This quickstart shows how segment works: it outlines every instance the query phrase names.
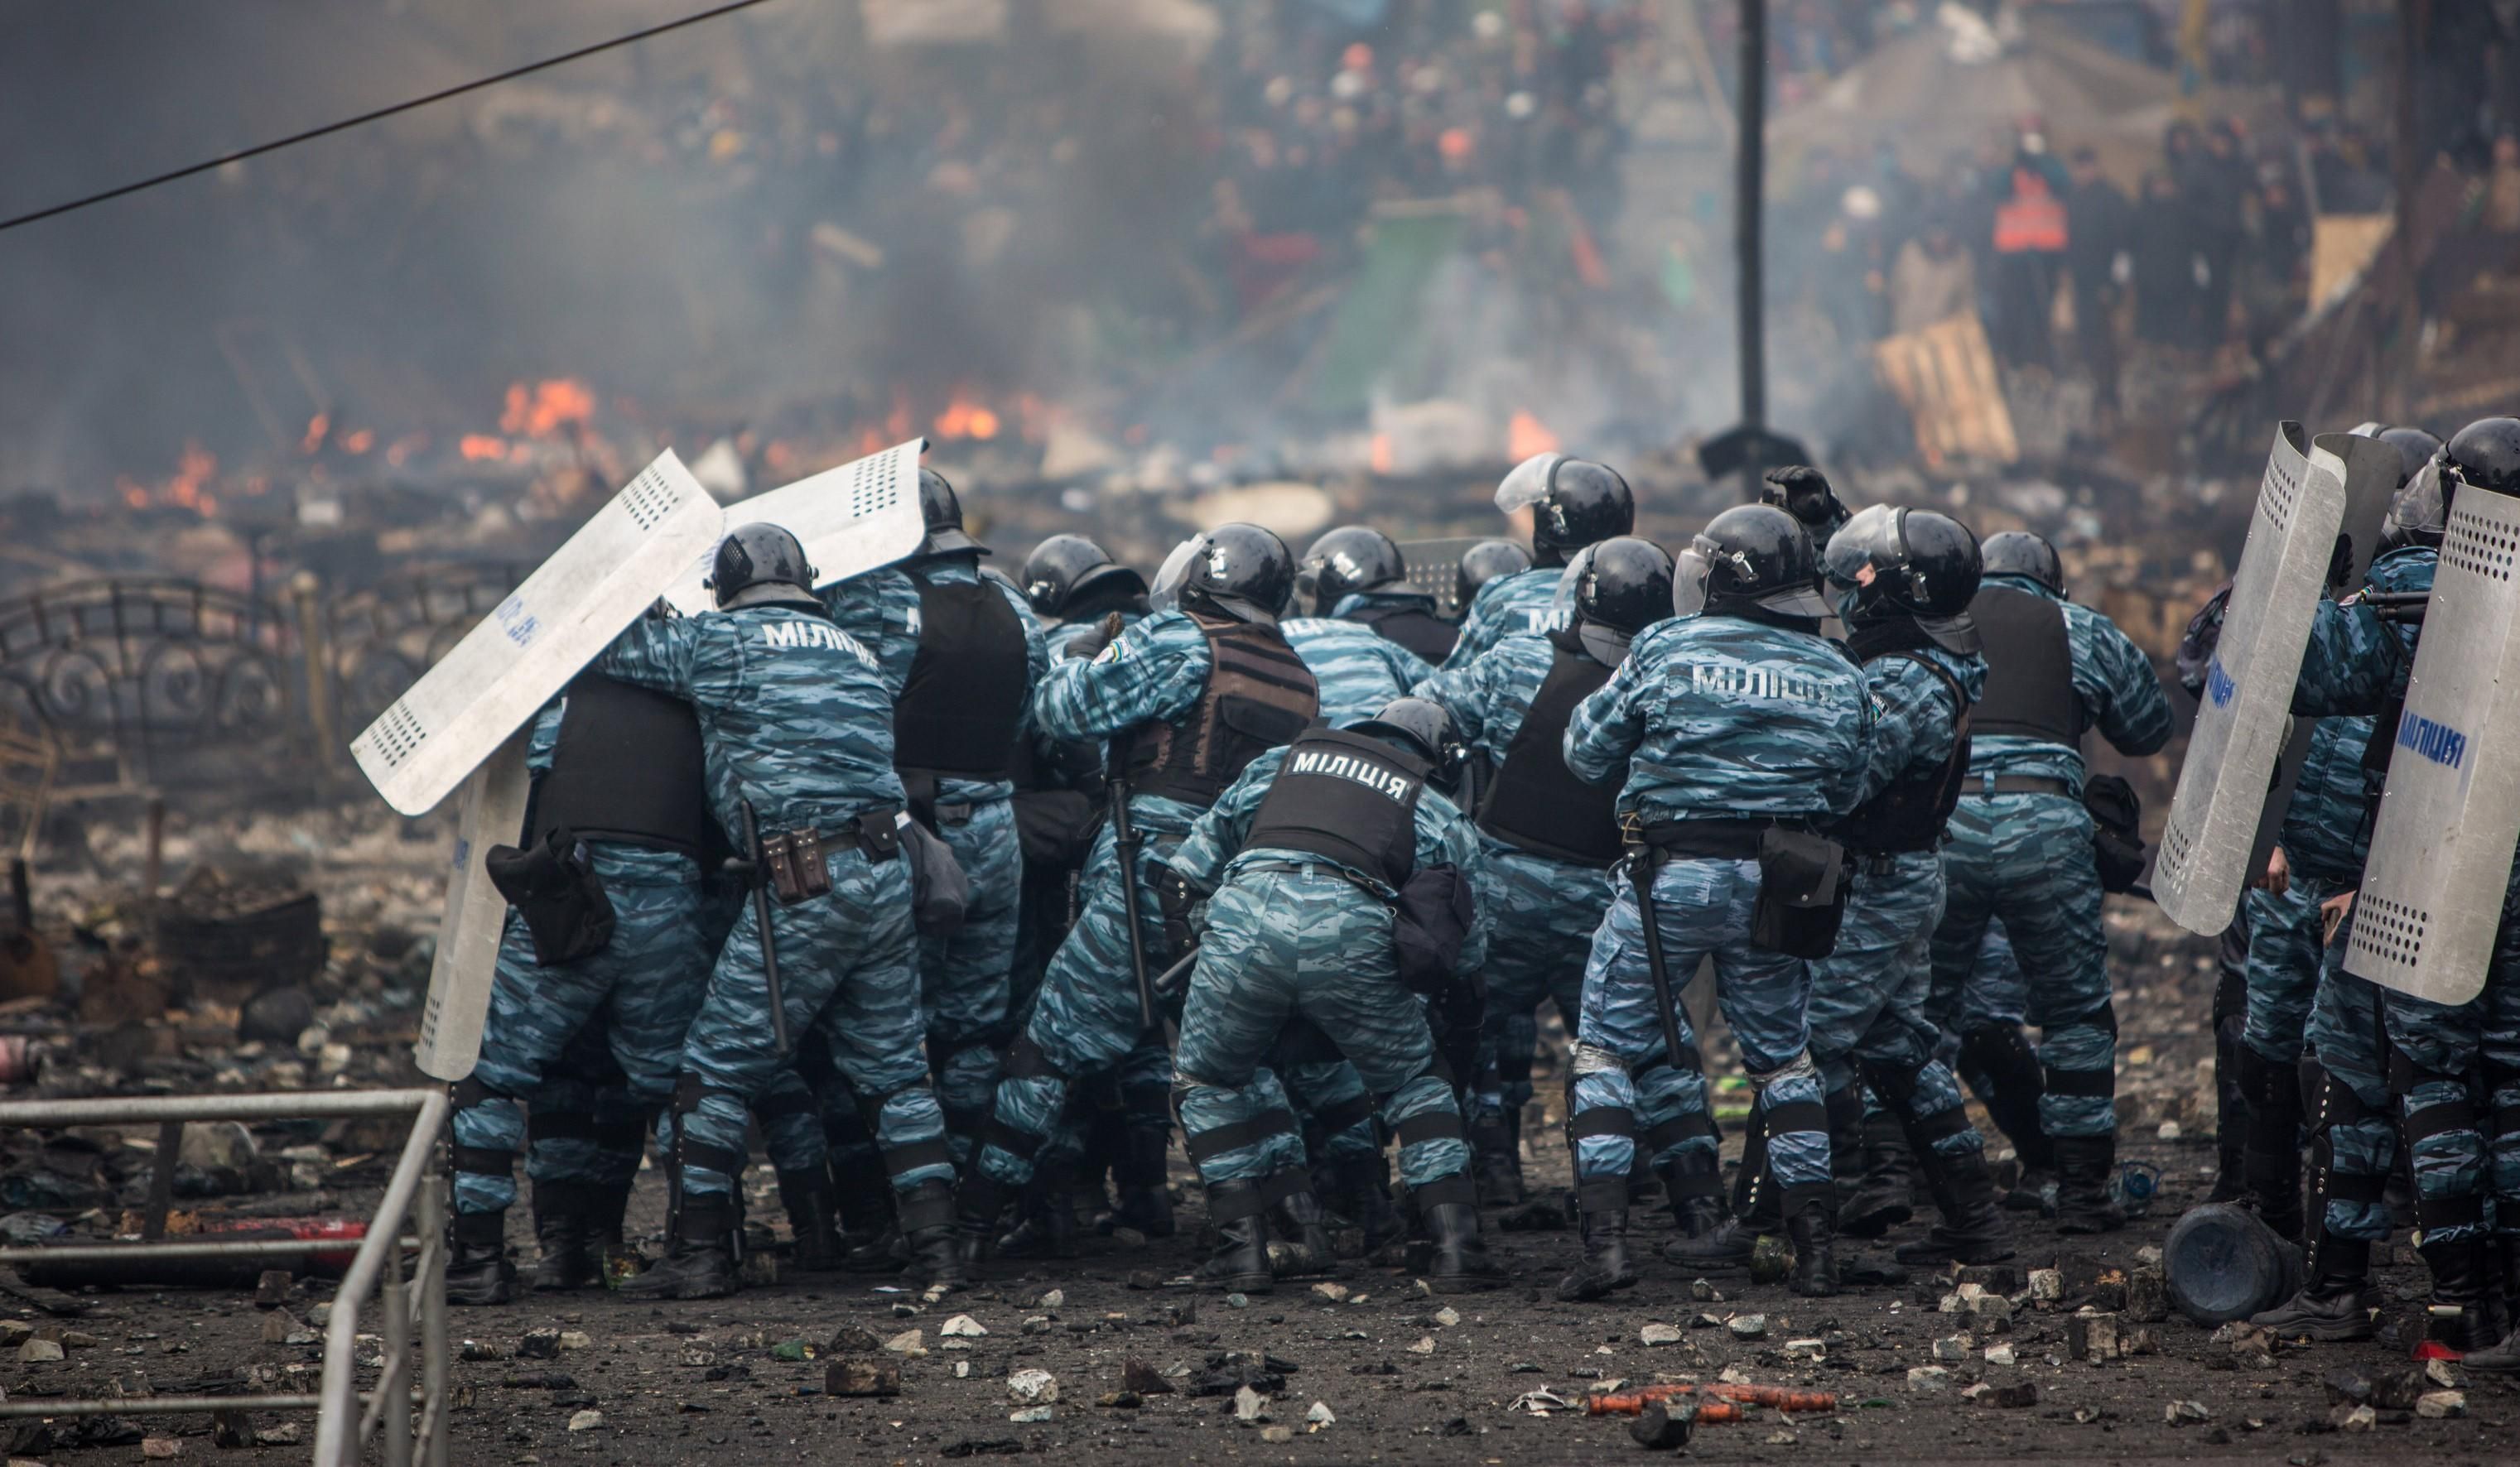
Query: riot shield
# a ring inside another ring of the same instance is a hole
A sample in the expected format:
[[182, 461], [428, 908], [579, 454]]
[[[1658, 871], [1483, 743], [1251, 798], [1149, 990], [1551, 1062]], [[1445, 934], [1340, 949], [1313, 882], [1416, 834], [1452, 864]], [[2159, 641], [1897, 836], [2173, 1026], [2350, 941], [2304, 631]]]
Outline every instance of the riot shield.
[[2346, 970], [2384, 987], [2445, 1004], [2461, 1004], [2479, 994], [2486, 979], [2520, 833], [2520, 638], [2514, 635], [2520, 589], [2513, 576], [2520, 554], [2520, 499], [2470, 490], [2454, 499], [2405, 707], [2398, 726], [2365, 874], [2354, 907]]
[[[2404, 462], [2380, 439], [2345, 434], [2324, 434], [2316, 439], [2314, 461], [2319, 452], [2335, 456], [2344, 467], [2347, 509], [2339, 531], [2340, 553], [2332, 558], [2325, 596], [2339, 598], [2362, 586], [2377, 545]], [[2283, 822], [2303, 771], [2317, 720], [2296, 720], [2277, 763], [2275, 779], [2262, 810], [2246, 871], [2252, 875], [2264, 869], [2280, 834]]]
[[2347, 507], [2346, 466], [2324, 443], [2309, 447], [2300, 423], [2279, 423], [2186, 752], [2150, 884], [2163, 911], [2182, 927], [2201, 934], [2219, 934], [2230, 923], [2250, 875], [2249, 865], [2275, 762], [2288, 736], [2291, 698], [2321, 588], [2326, 584]]
[[652, 462], [357, 737], [350, 747], [358, 765], [395, 811], [416, 816], [434, 807], [643, 612], [685, 567], [716, 544], [723, 518], [717, 505], [669, 450]]
[[[916, 551], [925, 534], [918, 489], [919, 462], [926, 441], [917, 439], [726, 507], [724, 529], [761, 522], [776, 524], [795, 535], [817, 572], [818, 589], [900, 559]], [[702, 554], [664, 592], [666, 600], [686, 616], [714, 608], [714, 599], [705, 586], [712, 556]]]
[[520, 729], [472, 774], [461, 794], [459, 823], [428, 993], [414, 1058], [423, 1073], [453, 1084], [468, 1077], [477, 1061], [508, 906], [486, 873], [483, 860], [492, 846], [520, 840], [530, 783], [524, 762], [530, 730]]
[[1409, 590], [1436, 598], [1438, 616], [1457, 622], [1466, 609], [1458, 600], [1460, 558], [1483, 540], [1465, 537], [1398, 542], [1407, 571]]

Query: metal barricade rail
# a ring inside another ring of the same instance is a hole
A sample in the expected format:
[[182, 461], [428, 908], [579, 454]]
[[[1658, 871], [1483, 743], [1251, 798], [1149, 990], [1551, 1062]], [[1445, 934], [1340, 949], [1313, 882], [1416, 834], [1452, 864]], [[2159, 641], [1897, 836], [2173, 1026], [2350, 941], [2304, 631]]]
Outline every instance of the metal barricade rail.
[[[434, 1164], [450, 1104], [443, 1088], [233, 1095], [118, 1097], [0, 1102], [0, 1128], [51, 1128], [158, 1123], [159, 1132], [142, 1241], [0, 1248], [0, 1267], [42, 1262], [120, 1263], [136, 1259], [290, 1258], [343, 1251], [340, 1238], [162, 1242], [185, 1123], [413, 1117], [413, 1125], [376, 1213], [336, 1294], [326, 1333], [324, 1366], [317, 1394], [24, 1399], [0, 1401], [0, 1418], [253, 1410], [318, 1410], [315, 1467], [355, 1467], [367, 1440], [382, 1426], [381, 1448], [386, 1467], [441, 1466], [449, 1463], [449, 1359], [445, 1309], [447, 1181]], [[382, 1295], [382, 1364], [372, 1390], [357, 1390], [360, 1310], [371, 1294]], [[412, 1382], [412, 1318], [420, 1322], [420, 1381]], [[405, 1252], [414, 1255], [406, 1277]]]

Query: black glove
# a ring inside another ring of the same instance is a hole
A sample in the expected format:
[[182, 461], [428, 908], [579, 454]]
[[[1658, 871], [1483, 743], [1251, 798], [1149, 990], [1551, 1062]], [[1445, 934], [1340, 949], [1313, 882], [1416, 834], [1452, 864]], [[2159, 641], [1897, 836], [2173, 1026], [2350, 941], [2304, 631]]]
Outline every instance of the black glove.
[[1070, 657], [1090, 660], [1098, 655], [1122, 634], [1126, 624], [1120, 612], [1111, 611], [1089, 631], [1080, 634], [1066, 643], [1066, 651]]
[[1841, 522], [1847, 514], [1822, 471], [1808, 465], [1770, 469], [1765, 475], [1762, 502], [1786, 509], [1797, 520], [1814, 529]]
[[1197, 946], [1204, 925], [1201, 910], [1209, 894], [1170, 867], [1158, 867], [1152, 882], [1162, 920], [1163, 965], [1168, 966]]
[[1477, 1080], [1487, 1002], [1483, 976], [1475, 972], [1437, 995], [1429, 1001], [1428, 1018], [1437, 1049], [1453, 1072], [1459, 1089], [1468, 1089]]

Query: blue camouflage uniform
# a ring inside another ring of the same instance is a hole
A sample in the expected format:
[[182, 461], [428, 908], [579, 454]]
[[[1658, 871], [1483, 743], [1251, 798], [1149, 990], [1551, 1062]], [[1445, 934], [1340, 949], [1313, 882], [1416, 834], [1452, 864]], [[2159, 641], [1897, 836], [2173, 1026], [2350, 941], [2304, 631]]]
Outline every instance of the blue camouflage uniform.
[[[652, 1112], [670, 1099], [684, 1035], [698, 1005], [701, 975], [709, 963], [701, 872], [690, 855], [614, 841], [589, 841], [592, 864], [616, 913], [613, 938], [604, 951], [560, 967], [542, 967], [522, 918], [512, 909], [505, 918], [478, 1064], [460, 1091], [453, 1121], [456, 1211], [471, 1214], [500, 1213], [515, 1202], [514, 1156], [528, 1140], [526, 1106], [548, 1115], [596, 1114], [594, 1089], [577, 1087], [562, 1057], [592, 1026], [603, 1035], [639, 1111]], [[538, 778], [551, 769], [565, 702], [562, 697], [540, 710], [527, 740], [528, 777]], [[593, 1137], [584, 1138], [583, 1166], [540, 1156], [545, 1168], [617, 1174], [623, 1145], [614, 1137], [610, 1162], [599, 1162]], [[637, 1141], [626, 1147], [635, 1174]]]
[[[1401, 1179], [1423, 1201], [1475, 1201], [1466, 1188], [1469, 1157], [1455, 1093], [1437, 1069], [1433, 1040], [1421, 1004], [1398, 980], [1391, 947], [1392, 913], [1372, 874], [1315, 854], [1242, 846], [1253, 820], [1287, 755], [1282, 747], [1262, 754], [1194, 825], [1168, 863], [1197, 887], [1214, 892], [1188, 995], [1176, 1057], [1177, 1089], [1186, 1143], [1207, 1183], [1303, 1175], [1308, 1162], [1300, 1134], [1287, 1124], [1287, 1095], [1264, 1066], [1282, 1030], [1299, 1015], [1331, 1037], [1401, 1139]], [[1414, 813], [1416, 867], [1455, 866], [1470, 876], [1481, 860], [1476, 830], [1450, 801], [1431, 787], [1422, 790]], [[1483, 956], [1486, 923], [1475, 920], [1462, 950], [1456, 975], [1475, 972]], [[1444, 1196], [1437, 1183], [1462, 1178], [1462, 1195]]]
[[1407, 648], [1353, 621], [1314, 617], [1282, 620], [1280, 630], [1319, 682], [1320, 718], [1334, 729], [1370, 719], [1430, 675], [1434, 669]]
[[[1931, 982], [1931, 943], [1946, 901], [1940, 849], [1863, 854], [1833, 953], [1811, 963], [1810, 1045], [1828, 1092], [1849, 1092], [1864, 1081], [1885, 1104], [1904, 1105], [1911, 1123], [1959, 1115], [1964, 1104], [1956, 1076], [1937, 1054], [1940, 1035], [1924, 1011]], [[1934, 775], [1954, 759], [1961, 716], [1984, 689], [1984, 659], [1929, 645], [1911, 654], [1882, 655], [1865, 664], [1864, 674], [1878, 713], [1865, 793], [1868, 798], [1904, 777]], [[1964, 1123], [1930, 1138], [1936, 1150], [1954, 1154], [1983, 1149], [1981, 1134]], [[1950, 681], [1918, 664], [1928, 658]]]
[[[634, 625], [598, 663], [605, 674], [687, 698], [701, 720], [711, 807], [722, 825], [740, 831], [747, 800], [764, 834], [811, 827], [821, 834], [831, 892], [794, 905], [771, 903], [787, 1023], [793, 1044], [821, 1044], [868, 1112], [896, 1194], [953, 1179], [954, 1171], [924, 1062], [908, 869], [889, 840], [904, 795], [894, 765], [890, 684], [877, 653], [886, 634], [886, 608], [915, 594], [899, 571], [881, 570], [848, 580], [826, 594], [826, 612], [779, 603]], [[749, 902], [738, 914], [683, 1048], [679, 1124], [669, 1127], [686, 1197], [725, 1198], [744, 1161], [746, 1106], [783, 1068], [772, 1042], [760, 933]], [[904, 1230], [947, 1222], [944, 1218], [904, 1206]]]
[[[2050, 1136], [2111, 1136], [2114, 1133], [2115, 1025], [2101, 914], [2103, 897], [2092, 849], [2093, 823], [2081, 799], [2086, 770], [2078, 748], [2024, 736], [1975, 734], [1968, 776], [1944, 853], [1947, 910], [1932, 943], [1936, 990], [1958, 991], [1976, 964], [1988, 921], [2001, 920], [2029, 982], [2029, 1020], [2045, 1030], [2040, 1052], [2048, 1077], [2039, 1113]], [[2062, 605], [2074, 690], [2087, 727], [2095, 727], [2119, 751], [2139, 757], [2162, 748], [2173, 722], [2166, 694], [2144, 654], [2102, 613], [2066, 600]], [[2060, 602], [2058, 595], [2026, 576], [1991, 576], [1984, 583]], [[2055, 780], [2054, 792], [1993, 792], [1998, 778]]]
[[1566, 618], [1554, 602], [1565, 568], [1561, 565], [1540, 565], [1495, 579], [1482, 586], [1463, 615], [1459, 640], [1443, 664], [1446, 671], [1465, 667], [1505, 637], [1537, 635], [1561, 628]]
[[2278, 839], [2291, 872], [2287, 891], [2279, 895], [2255, 886], [2246, 895], [2246, 921], [2250, 934], [2245, 970], [2246, 1009], [2242, 1041], [2288, 1077], [2303, 1057], [2308, 1018], [2318, 983], [2324, 940], [2320, 903], [2359, 884], [2370, 835], [2363, 757], [2375, 721], [2368, 717], [2329, 717], [2317, 721], [2294, 793], [2284, 814]]
[[[1658, 623], [1638, 635], [1612, 680], [1577, 707], [1562, 743], [1568, 768], [1592, 783], [1625, 777], [1618, 804], [1623, 823], [1645, 827], [1704, 821], [1822, 824], [1851, 811], [1863, 795], [1877, 715], [1861, 670], [1821, 637], [1727, 615], [1702, 614]], [[1758, 860], [1681, 857], [1661, 862], [1652, 888], [1668, 973], [1676, 985], [1711, 955], [1722, 1011], [1735, 1036], [1767, 1124], [1768, 1175], [1787, 1198], [1830, 1186], [1829, 1143], [1818, 1071], [1808, 1051], [1809, 972], [1806, 960], [1757, 947], [1750, 941], [1762, 868]], [[1568, 1126], [1586, 1211], [1623, 1211], [1638, 1133], [1657, 1133], [1674, 1119], [1709, 1115], [1703, 1072], [1692, 1063], [1646, 1068], [1666, 1051], [1634, 885], [1621, 879], [1593, 943], [1583, 987]], [[1715, 1145], [1711, 1124], [1653, 1159], [1685, 1168], [1680, 1149]]]
[[[1520, 1110], [1532, 1097], [1531, 1068], [1538, 1036], [1536, 1009], [1544, 999], [1553, 1000], [1571, 1035], [1579, 1015], [1585, 969], [1583, 957], [1611, 899], [1605, 871], [1484, 836], [1485, 857], [1478, 869], [1477, 900], [1489, 922], [1486, 1030], [1474, 1101], [1480, 1122]], [[1498, 640], [1487, 653], [1464, 665], [1450, 666], [1416, 687], [1416, 694], [1441, 703], [1452, 716], [1458, 734], [1492, 769], [1500, 767], [1552, 668], [1556, 648], [1544, 637], [1516, 635]]]

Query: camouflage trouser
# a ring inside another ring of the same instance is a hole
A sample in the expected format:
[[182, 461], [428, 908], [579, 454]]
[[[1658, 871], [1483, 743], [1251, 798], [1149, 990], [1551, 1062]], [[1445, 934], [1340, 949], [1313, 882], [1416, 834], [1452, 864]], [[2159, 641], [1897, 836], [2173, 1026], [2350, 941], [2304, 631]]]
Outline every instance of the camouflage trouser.
[[2349, 916], [2325, 951], [2306, 1030], [2306, 1042], [2324, 1083], [2305, 1099], [2312, 1139], [2312, 1187], [2323, 1204], [2324, 1230], [2342, 1237], [2381, 1243], [2391, 1234], [2391, 1220], [2383, 1198], [2398, 1157], [2398, 1135], [2388, 1079], [2379, 989], [2341, 966], [2352, 920]]
[[[1208, 928], [1190, 986], [1176, 1059], [1176, 1088], [1187, 1149], [1207, 1183], [1304, 1175], [1308, 1159], [1283, 1089], [1264, 1064], [1287, 1024], [1301, 1015], [1333, 1040], [1399, 1138], [1401, 1178], [1424, 1201], [1474, 1200], [1465, 1177], [1469, 1156], [1458, 1101], [1436, 1067], [1433, 1041], [1419, 1001], [1398, 982], [1391, 952], [1389, 909], [1327, 866], [1292, 863], [1238, 870], [1208, 905]], [[1437, 1184], [1460, 1178], [1458, 1198]]]
[[1486, 1022], [1474, 1100], [1481, 1117], [1498, 1116], [1522, 1108], [1532, 1097], [1531, 1072], [1538, 1034], [1537, 1007], [1545, 999], [1553, 1000], [1571, 1033], [1580, 1010], [1585, 955], [1610, 897], [1604, 872], [1491, 843], [1477, 877], [1477, 907], [1489, 918], [1490, 936], [1483, 975], [1487, 992]]
[[573, 1183], [607, 1187], [628, 1186], [638, 1172], [656, 1106], [635, 1097], [608, 1044], [608, 1014], [601, 1009], [549, 1069], [544, 1084], [526, 1097], [526, 1175], [535, 1183]]
[[2244, 897], [2250, 937], [2245, 967], [2246, 1014], [2242, 1033], [2244, 1042], [2272, 1064], [2288, 1068], [2298, 1065], [2304, 1049], [2306, 1026], [2318, 984], [2323, 945], [2321, 900], [2333, 892], [2327, 885], [2296, 873], [2285, 893], [2279, 896], [2263, 889], [2250, 889]]
[[[825, 847], [831, 893], [793, 906], [771, 904], [786, 1019], [792, 1045], [824, 1046], [832, 1065], [873, 1116], [876, 1139], [894, 1189], [902, 1192], [928, 1180], [954, 1179], [940, 1112], [925, 1072], [907, 863], [899, 857], [874, 863], [851, 845]], [[677, 1110], [660, 1123], [659, 1149], [679, 1147], [685, 1190], [703, 1195], [728, 1194], [745, 1162], [747, 1107], [790, 1068], [776, 1053], [754, 909], [747, 903], [730, 932], [683, 1048]], [[847, 828], [855, 822], [834, 821], [824, 828]]]
[[[2483, 991], [2464, 1004], [2447, 1005], [2385, 990], [2381, 996], [2389, 1056], [2389, 1091], [2394, 1095], [2416, 1194], [2417, 1222], [2425, 1241], [2457, 1241], [2492, 1230], [2520, 1234], [2520, 882], [2508, 887]], [[2474, 1088], [2481, 1079], [2484, 1095], [2481, 1104]]]
[[[1847, 1091], [1864, 1083], [1883, 1104], [1904, 1109], [1913, 1122], [1945, 1119], [1961, 1112], [1964, 1103], [1953, 1071], [1935, 1055], [1940, 1034], [1923, 1014], [1930, 982], [1930, 945], [1944, 906], [1945, 883], [1938, 852], [1904, 853], [1860, 868], [1832, 956], [1810, 962], [1809, 1045], [1829, 1092]], [[1983, 1137], [1965, 1122], [1954, 1130], [1943, 1124], [1931, 1143], [1938, 1152], [1953, 1154], [1983, 1149]]]
[[[1710, 955], [1714, 961], [1720, 1009], [1736, 1040], [1768, 1125], [1769, 1175], [1780, 1189], [1828, 1185], [1830, 1153], [1819, 1073], [1808, 1051], [1809, 972], [1805, 960], [1755, 947], [1749, 939], [1761, 869], [1754, 860], [1674, 860], [1661, 866], [1653, 889], [1668, 974], [1676, 988]], [[1708, 1171], [1717, 1140], [1702, 1069], [1692, 1054], [1670, 1065], [1634, 888], [1622, 870], [1593, 943], [1586, 973], [1568, 1106], [1579, 1185], [1625, 1181], [1642, 1136], [1656, 1163], [1677, 1161], [1686, 1151], [1703, 1150]], [[1695, 1049], [1685, 1008], [1678, 1013], [1683, 1044]]]
[[946, 818], [950, 805], [939, 806], [939, 833], [968, 879], [971, 894], [963, 926], [946, 939], [921, 938], [919, 956], [922, 1000], [927, 1009], [927, 1054], [958, 1164], [968, 1164], [970, 1141], [988, 1113], [997, 1080], [996, 1041], [1007, 1019], [1021, 903], [1023, 865], [1010, 799], [971, 804], [968, 819], [958, 822]]
[[2048, 1082], [2039, 1106], [2044, 1131], [2051, 1136], [2109, 1135], [2115, 1131], [2115, 1021], [2101, 918], [2102, 893], [2092, 849], [2092, 822], [2079, 801], [2061, 794], [2028, 793], [1993, 795], [1963, 791], [1943, 852], [1948, 890], [1944, 917], [1932, 939], [1935, 993], [1958, 992], [1970, 981], [1990, 920], [2001, 920], [2027, 980], [2028, 1021], [2044, 1029], [2040, 1054]]
[[1989, 921], [1977, 957], [1966, 978], [1947, 991], [1930, 977], [1925, 1015], [1944, 1034], [1946, 1042], [1956, 1046], [1958, 1036], [1979, 1027], [2024, 1024], [2028, 1006], [2028, 985], [2007, 934], [2000, 921]]
[[453, 1122], [456, 1209], [466, 1213], [500, 1212], [515, 1202], [514, 1158], [528, 1140], [522, 1097], [534, 1097], [561, 1069], [562, 1056], [600, 1011], [608, 1015], [605, 1037], [631, 1091], [644, 1109], [661, 1105], [671, 1096], [677, 1058], [700, 997], [700, 976], [707, 962], [700, 918], [702, 892], [696, 862], [679, 854], [603, 842], [592, 846], [594, 867], [615, 911], [615, 931], [607, 950], [562, 967], [541, 966], [522, 919], [511, 910], [504, 926], [478, 1065], [461, 1087]]

